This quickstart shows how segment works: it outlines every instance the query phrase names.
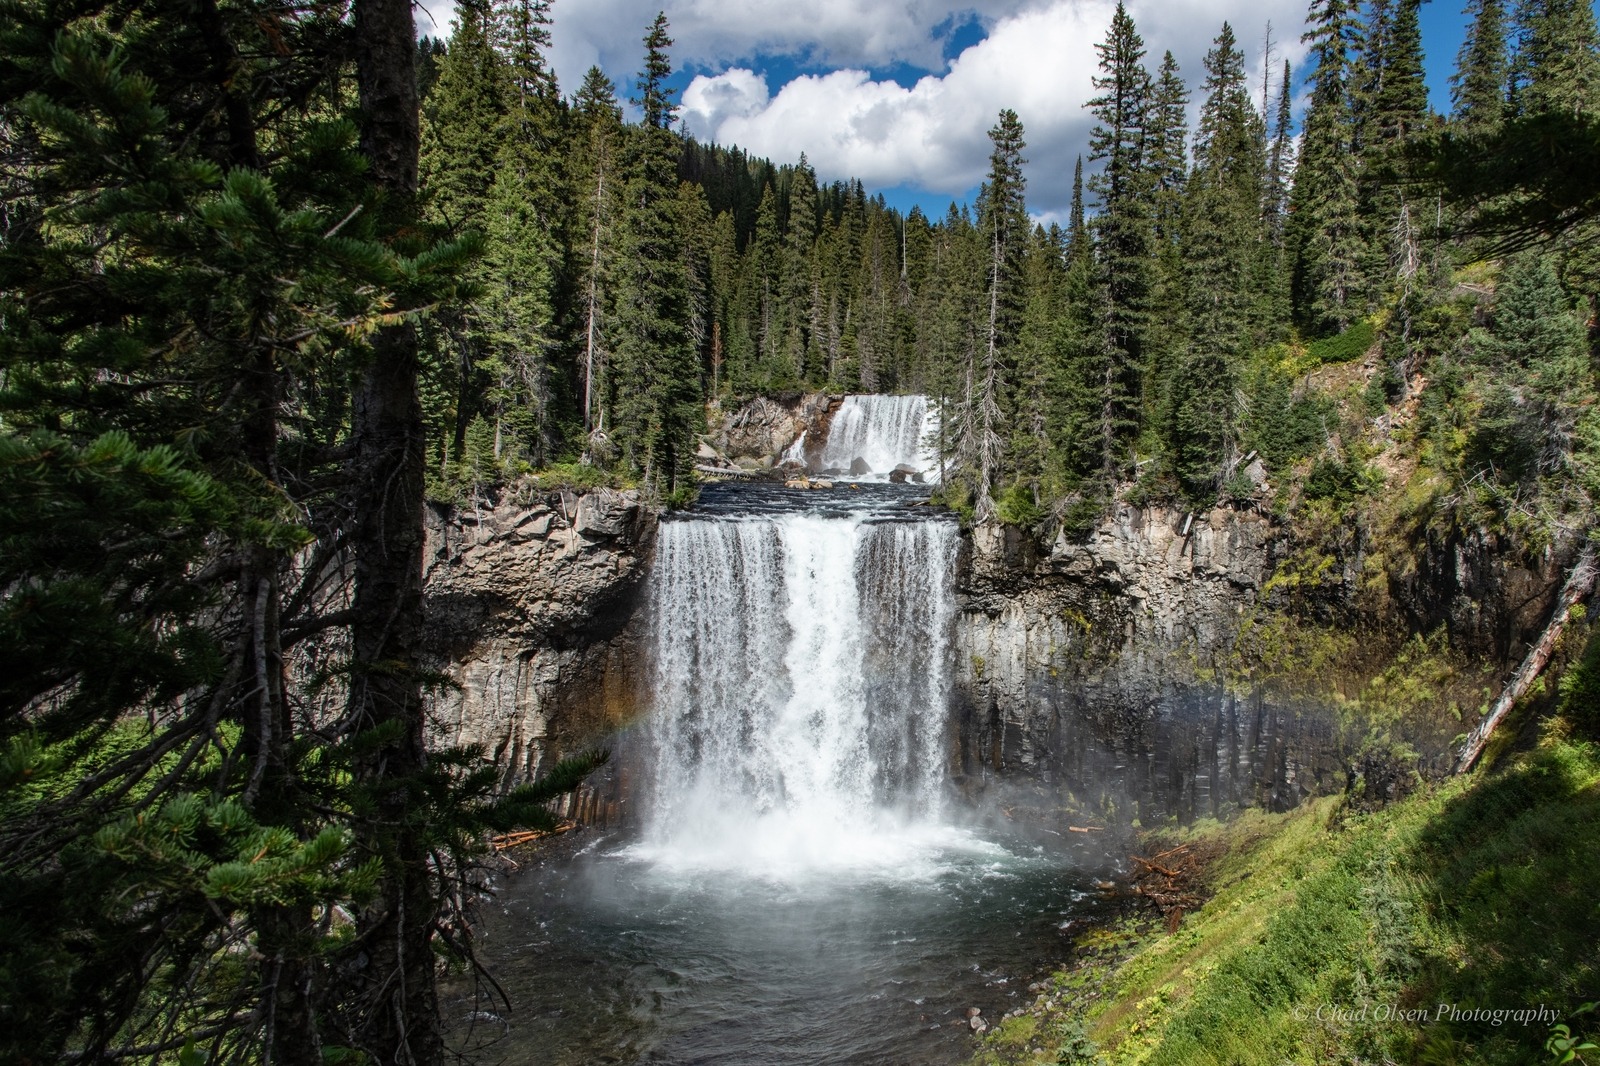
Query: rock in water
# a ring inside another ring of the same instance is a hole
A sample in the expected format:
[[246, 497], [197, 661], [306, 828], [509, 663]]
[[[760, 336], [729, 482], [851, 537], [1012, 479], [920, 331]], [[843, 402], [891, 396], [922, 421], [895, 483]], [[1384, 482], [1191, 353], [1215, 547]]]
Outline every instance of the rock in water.
[[862, 476], [872, 472], [871, 468], [868, 462], [864, 457], [857, 456], [852, 459], [847, 472], [852, 476]]

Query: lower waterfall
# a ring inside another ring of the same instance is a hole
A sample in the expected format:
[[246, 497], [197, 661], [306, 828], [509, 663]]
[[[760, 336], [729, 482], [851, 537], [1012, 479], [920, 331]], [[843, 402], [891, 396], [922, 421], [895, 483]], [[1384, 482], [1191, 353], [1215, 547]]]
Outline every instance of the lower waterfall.
[[654, 782], [643, 845], [685, 862], [780, 869], [888, 859], [898, 841], [939, 814], [945, 760], [957, 528], [950, 519], [885, 520], [864, 514], [793, 513], [750, 517], [704, 516], [662, 523], [652, 587]]
[[507, 1062], [586, 1066], [599, 1062], [694, 1066], [956, 1066], [971, 1059], [975, 1006], [992, 1023], [1033, 997], [1028, 986], [1060, 958], [1063, 930], [1101, 905], [1092, 881], [1105, 864], [1097, 834], [1058, 833], [1046, 841], [1012, 826], [1003, 803], [976, 808], [951, 790], [958, 528], [952, 516], [927, 507], [916, 485], [866, 484], [821, 492], [757, 485], [705, 486], [695, 509], [664, 517], [659, 528], [640, 634], [649, 713], [626, 737], [633, 823], [619, 829], [574, 831], [515, 861], [475, 934], [504, 999], [463, 977], [448, 1005], [462, 1022], [452, 1047]]

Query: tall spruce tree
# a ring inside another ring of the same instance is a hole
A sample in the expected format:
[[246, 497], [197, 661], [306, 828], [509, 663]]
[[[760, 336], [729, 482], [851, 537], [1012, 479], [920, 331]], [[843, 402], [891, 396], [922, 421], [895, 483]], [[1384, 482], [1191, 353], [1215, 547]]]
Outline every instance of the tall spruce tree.
[[1342, 330], [1364, 310], [1365, 297], [1360, 270], [1364, 248], [1358, 210], [1358, 161], [1354, 153], [1354, 127], [1346, 85], [1350, 49], [1357, 25], [1345, 0], [1312, 0], [1304, 41], [1309, 44], [1313, 64], [1311, 92], [1291, 197], [1289, 242], [1295, 315], [1309, 330]]
[[624, 463], [641, 474], [649, 488], [666, 497], [691, 486], [696, 433], [702, 417], [699, 368], [687, 330], [689, 292], [681, 257], [681, 229], [676, 209], [679, 140], [672, 127], [677, 109], [666, 81], [672, 71], [667, 51], [672, 43], [664, 13], [659, 13], [645, 36], [646, 59], [637, 84], [642, 123], [628, 131], [623, 146], [624, 199], [620, 221], [623, 253], [619, 262], [613, 340], [616, 368], [611, 384], [616, 429]]
[[1124, 5], [1119, 1], [1105, 40], [1095, 46], [1100, 64], [1092, 83], [1099, 94], [1087, 103], [1097, 121], [1090, 135], [1090, 160], [1104, 164], [1088, 185], [1098, 195], [1100, 210], [1095, 222], [1098, 280], [1105, 293], [1104, 335], [1098, 351], [1099, 462], [1106, 477], [1114, 478], [1123, 468], [1127, 444], [1139, 427], [1138, 402], [1146, 354], [1152, 275], [1153, 228], [1148, 199], [1154, 178], [1145, 155], [1151, 88], [1150, 78], [1142, 63], [1145, 45]]
[[492, 12], [487, 0], [472, 0], [459, 6], [452, 33], [425, 107], [420, 158], [420, 181], [428, 190], [427, 209], [436, 219], [455, 231], [477, 228], [495, 176], [506, 106], [507, 75], [505, 62], [492, 43]]
[[605, 443], [610, 374], [608, 334], [619, 237], [617, 222], [621, 191], [620, 148], [624, 130], [614, 87], [598, 67], [590, 67], [573, 102], [575, 149], [571, 169], [571, 196], [577, 218], [572, 228], [575, 237], [569, 255], [577, 333], [576, 347], [581, 387], [581, 405], [585, 456], [594, 458], [595, 443]]
[[1494, 133], [1501, 127], [1507, 112], [1510, 68], [1507, 48], [1505, 0], [1469, 0], [1467, 11], [1471, 16], [1467, 34], [1458, 56], [1456, 70], [1451, 79], [1452, 117], [1462, 132], [1473, 135]]
[[993, 145], [989, 174], [978, 201], [978, 232], [985, 252], [986, 314], [981, 343], [968, 350], [962, 403], [957, 407], [958, 442], [957, 463], [970, 486], [978, 521], [985, 521], [994, 514], [994, 490], [1002, 472], [1003, 449], [1002, 426], [1010, 406], [1007, 394], [1024, 304], [1025, 259], [1029, 234], [1025, 200], [1023, 128], [1015, 112], [1006, 108], [988, 134]]
[[1584, 0], [1528, 0], [1518, 9], [1520, 42], [1516, 58], [1515, 106], [1522, 115], [1550, 114], [1592, 118], [1600, 113], [1600, 44], [1592, 5]]
[[1250, 292], [1251, 272], [1261, 235], [1260, 212], [1266, 169], [1264, 126], [1251, 101], [1243, 63], [1232, 28], [1225, 22], [1205, 60], [1205, 91], [1195, 143], [1195, 168], [1190, 184], [1184, 235], [1184, 263], [1188, 281], [1187, 343], [1173, 374], [1165, 433], [1172, 469], [1188, 495], [1202, 497], [1216, 488], [1233, 427], [1233, 369], [1248, 343], [1254, 293]]

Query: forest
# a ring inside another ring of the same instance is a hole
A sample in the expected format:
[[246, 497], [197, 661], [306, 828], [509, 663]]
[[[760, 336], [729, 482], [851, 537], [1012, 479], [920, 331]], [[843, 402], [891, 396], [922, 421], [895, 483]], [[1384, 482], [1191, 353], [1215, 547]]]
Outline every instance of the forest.
[[[994, 154], [977, 200], [936, 219], [893, 211], [852, 180], [821, 184], [805, 159], [781, 164], [683, 138], [650, 139], [673, 123], [666, 23], [651, 27], [637, 101], [645, 121], [624, 125], [616, 87], [594, 68], [571, 98], [561, 97], [541, 58], [550, 12], [539, 4], [464, 11], [449, 42], [423, 42], [423, 176], [439, 226], [484, 234], [485, 252], [472, 269], [479, 296], [429, 323], [425, 345], [435, 493], [449, 498], [522, 470], [578, 461], [672, 494], [687, 484], [702, 404], [803, 390], [929, 393], [946, 413], [940, 449], [958, 472], [948, 501], [984, 519], [996, 514], [1021, 524], [1081, 525], [1130, 479], [1140, 495], [1206, 503], [1255, 491], [1243, 472], [1257, 455], [1272, 475], [1317, 458], [1322, 491], [1347, 491], [1359, 481], [1361, 459], [1339, 446], [1338, 415], [1296, 383], [1314, 365], [1347, 361], [1380, 343], [1386, 370], [1362, 403], [1370, 419], [1442, 369], [1466, 406], [1493, 416], [1441, 459], [1468, 477], [1488, 468], [1510, 492], [1562, 457], [1592, 399], [1584, 366], [1597, 282], [1583, 229], [1585, 192], [1557, 186], [1592, 140], [1597, 67], [1593, 11], [1578, 3], [1508, 5], [1477, 2], [1452, 82], [1453, 114], [1433, 114], [1425, 90], [1417, 2], [1313, 3], [1306, 27], [1311, 71], [1276, 70], [1267, 85], [1247, 85], [1245, 53], [1232, 26], [1221, 26], [1197, 78], [1147, 54], [1132, 17], [1120, 10], [1100, 44], [1091, 150], [1073, 175], [1068, 225], [1033, 225], [1027, 212], [1024, 119], [1004, 110], [990, 132]], [[1458, 272], [1500, 270], [1516, 281], [1503, 315], [1480, 322]], [[1510, 256], [1535, 236], [1560, 232], [1534, 256]], [[1291, 105], [1303, 82], [1309, 105], [1297, 125]], [[1535, 370], [1501, 381], [1494, 369]]]
[[[470, 503], [529, 473], [559, 484], [636, 486], [664, 507], [688, 504], [707, 411], [800, 391], [927, 393], [940, 405], [943, 501], [971, 522], [1001, 521], [1044, 539], [1079, 534], [1114, 500], [1341, 507], [1378, 490], [1370, 431], [1393, 426], [1416, 467], [1407, 502], [1429, 522], [1489, 528], [1536, 552], [1558, 532], [1592, 530], [1600, 460], [1595, 364], [1600, 141], [1600, 36], [1584, 0], [1473, 0], [1447, 116], [1428, 107], [1416, 0], [1311, 0], [1308, 65], [1251, 85], [1236, 28], [1220, 25], [1200, 72], [1152, 56], [1121, 5], [1097, 47], [1093, 137], [1074, 174], [1068, 224], [1036, 225], [1026, 198], [1026, 115], [1000, 111], [981, 193], [937, 219], [893, 210], [855, 180], [821, 181], [810, 166], [694, 142], [677, 129], [667, 17], [644, 28], [638, 81], [619, 88], [596, 67], [572, 90], [551, 73], [549, 0], [464, 1], [447, 40], [418, 36], [405, 0], [0, 0], [0, 1008], [0, 1059], [15, 1062], [443, 1062], [436, 962], [473, 967], [468, 907], [486, 832], [548, 823], [547, 806], [606, 758], [593, 752], [508, 793], [474, 749], [429, 749], [424, 696], [445, 681], [420, 665], [424, 503]], [[1307, 376], [1377, 352], [1381, 371], [1346, 396], [1306, 387]]]

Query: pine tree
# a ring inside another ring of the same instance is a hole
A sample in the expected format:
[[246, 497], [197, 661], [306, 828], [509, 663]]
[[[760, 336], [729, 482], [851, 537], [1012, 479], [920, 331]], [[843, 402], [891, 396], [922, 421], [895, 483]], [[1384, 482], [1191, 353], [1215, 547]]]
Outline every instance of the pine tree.
[[1593, 9], [1585, 0], [1526, 0], [1518, 13], [1521, 35], [1516, 61], [1515, 106], [1521, 115], [1557, 114], [1575, 117], [1593, 117], [1600, 112], [1600, 46]]
[[1506, 115], [1509, 77], [1504, 0], [1470, 0], [1467, 10], [1473, 17], [1458, 57], [1456, 70], [1451, 79], [1454, 120], [1463, 132], [1471, 135], [1490, 134], [1498, 131]]
[[[1153, 308], [1183, 307], [1190, 281], [1183, 264], [1181, 246], [1186, 193], [1189, 183], [1187, 109], [1189, 94], [1170, 51], [1164, 57], [1151, 97], [1145, 152], [1151, 182], [1150, 203], [1151, 227], [1154, 238], [1148, 305]], [[1139, 408], [1140, 419], [1147, 425], [1161, 425], [1164, 420], [1172, 361], [1187, 342], [1189, 326], [1178, 316], [1152, 314], [1144, 339], [1143, 378]]]
[[1286, 243], [1291, 175], [1294, 169], [1291, 64], [1285, 61], [1277, 99], [1271, 140], [1268, 150], [1262, 212], [1262, 238], [1259, 242], [1251, 287], [1258, 300], [1253, 315], [1254, 340], [1259, 345], [1280, 339], [1292, 318], [1292, 290]]
[[490, 11], [478, 0], [460, 6], [444, 58], [440, 59], [437, 77], [425, 106], [419, 180], [429, 191], [428, 210], [445, 225], [458, 231], [477, 227], [497, 169], [502, 124], [507, 110], [505, 96], [507, 78], [503, 61], [492, 45]]
[[1152, 210], [1154, 232], [1158, 242], [1174, 242], [1178, 235], [1184, 190], [1188, 174], [1186, 153], [1188, 93], [1172, 53], [1166, 51], [1151, 96], [1145, 153], [1154, 182]]
[[794, 169], [789, 186], [787, 230], [784, 237], [781, 276], [783, 302], [786, 308], [783, 347], [797, 381], [807, 383], [817, 380], [816, 342], [813, 335], [820, 326], [819, 288], [814, 284], [812, 257], [817, 235], [817, 190], [815, 176], [803, 153]]
[[1010, 464], [1014, 476], [1038, 498], [1059, 496], [1059, 486], [1047, 481], [1051, 464], [1051, 391], [1060, 371], [1063, 286], [1067, 260], [1065, 233], [1056, 225], [1035, 228], [1029, 241], [1024, 266], [1023, 305], [1014, 362], [1009, 440]]
[[1252, 296], [1249, 283], [1260, 237], [1260, 204], [1266, 169], [1264, 129], [1251, 101], [1233, 31], [1226, 22], [1205, 59], [1206, 92], [1195, 142], [1195, 165], [1185, 219], [1184, 264], [1190, 283], [1185, 352], [1175, 368], [1165, 433], [1174, 472], [1187, 493], [1198, 497], [1216, 488], [1233, 425], [1233, 369], [1248, 343]]
[[1345, 0], [1313, 0], [1304, 40], [1310, 44], [1313, 63], [1311, 95], [1291, 197], [1289, 241], [1295, 316], [1309, 328], [1342, 330], [1361, 313], [1365, 300], [1360, 269], [1364, 248], [1360, 226], [1353, 122], [1346, 86], [1349, 51], [1356, 28]]
[[1295, 149], [1293, 136], [1292, 97], [1292, 65], [1285, 60], [1277, 100], [1267, 167], [1267, 191], [1263, 213], [1271, 239], [1281, 246], [1289, 202], [1290, 178], [1295, 168]]
[[666, 50], [672, 45], [665, 14], [658, 14], [644, 39], [646, 60], [637, 82], [643, 121], [628, 132], [623, 147], [622, 253], [618, 270], [614, 340], [616, 367], [611, 383], [616, 428], [624, 463], [641, 473], [646, 484], [667, 498], [691, 485], [696, 433], [702, 417], [699, 369], [687, 330], [689, 292], [681, 260], [682, 234], [676, 210], [678, 139], [672, 128], [676, 108], [666, 81], [672, 71]]
[[1100, 94], [1087, 104], [1098, 121], [1090, 136], [1091, 160], [1105, 164], [1088, 185], [1099, 196], [1100, 212], [1096, 220], [1099, 281], [1105, 292], [1106, 310], [1099, 387], [1099, 455], [1104, 474], [1113, 478], [1122, 468], [1126, 442], [1136, 433], [1139, 421], [1137, 403], [1144, 366], [1152, 279], [1151, 254], [1153, 239], [1149, 200], [1153, 177], [1144, 155], [1151, 88], [1149, 76], [1141, 64], [1145, 46], [1123, 4], [1119, 2], [1105, 41], [1096, 45], [1100, 68], [1092, 83]]
[[1393, 9], [1384, 8], [1383, 23], [1377, 23], [1377, 8], [1365, 34], [1368, 39], [1381, 36], [1381, 44], [1372, 50], [1368, 89], [1364, 94], [1357, 147], [1361, 157], [1360, 210], [1364, 232], [1364, 289], [1373, 294], [1384, 292], [1398, 277], [1406, 285], [1421, 267], [1421, 226], [1401, 182], [1396, 180], [1404, 166], [1404, 153], [1410, 141], [1426, 128], [1429, 113], [1423, 66], [1419, 16], [1420, 0], [1398, 0]]
[[571, 175], [571, 198], [578, 216], [571, 253], [575, 314], [579, 324], [578, 357], [585, 442], [584, 454], [592, 459], [595, 445], [605, 441], [607, 402], [610, 392], [608, 328], [612, 303], [618, 241], [617, 220], [621, 184], [618, 155], [623, 129], [614, 87], [597, 67], [590, 67], [573, 103], [576, 149]]
[[1069, 221], [1067, 235], [1068, 257], [1073, 260], [1088, 259], [1092, 254], [1092, 246], [1085, 217], [1084, 198], [1083, 160], [1081, 155], [1076, 158], [1069, 211]]
[[978, 521], [985, 521], [994, 514], [994, 490], [1002, 472], [1002, 423], [1010, 406], [1006, 392], [1022, 318], [1024, 267], [1029, 231], [1025, 202], [1025, 179], [1022, 173], [1023, 128], [1015, 112], [1007, 109], [988, 133], [993, 145], [988, 179], [979, 197], [978, 233], [984, 245], [986, 257], [986, 319], [980, 346], [969, 350], [963, 398], [956, 411], [959, 438], [956, 461], [969, 481]]
[[1467, 449], [1468, 475], [1486, 470], [1508, 483], [1561, 472], [1571, 461], [1577, 424], [1592, 395], [1593, 382], [1585, 327], [1547, 256], [1525, 252], [1510, 261], [1499, 282], [1491, 328], [1473, 330], [1469, 339], [1474, 360], [1494, 370], [1482, 397], [1483, 409]]

